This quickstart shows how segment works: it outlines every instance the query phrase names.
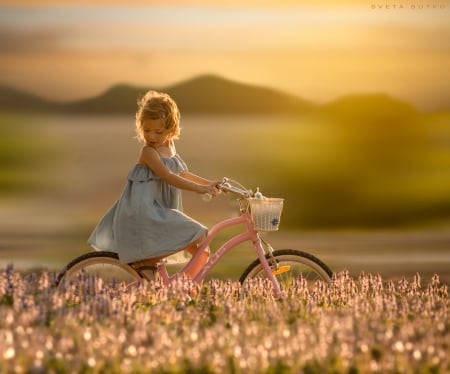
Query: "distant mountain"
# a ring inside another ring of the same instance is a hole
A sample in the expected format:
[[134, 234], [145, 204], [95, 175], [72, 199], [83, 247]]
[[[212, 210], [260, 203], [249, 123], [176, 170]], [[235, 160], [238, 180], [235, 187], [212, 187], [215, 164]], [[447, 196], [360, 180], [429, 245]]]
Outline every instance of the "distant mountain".
[[314, 104], [288, 94], [268, 88], [244, 84], [210, 75], [205, 75], [164, 88], [152, 87], [136, 87], [124, 84], [116, 85], [96, 97], [65, 103], [53, 102], [7, 87], [0, 88], [0, 110], [28, 111], [39, 112], [58, 112], [88, 114], [104, 114], [135, 113], [137, 99], [150, 89], [166, 92], [175, 99], [182, 113], [215, 114], [248, 114], [257, 113], [264, 114], [275, 113], [282, 114], [303, 113], [315, 108]]
[[20, 112], [24, 113], [29, 112], [53, 112], [62, 110], [61, 104], [49, 101], [32, 94], [21, 91], [8, 86], [0, 86], [0, 110], [6, 110]]
[[72, 113], [105, 114], [119, 114], [123, 113], [128, 114], [133, 114], [136, 110], [138, 97], [142, 96], [148, 89], [146, 88], [140, 88], [124, 84], [120, 84], [112, 87], [103, 93], [96, 97], [72, 102], [65, 105], [65, 111]]
[[67, 109], [72, 112], [93, 113], [133, 113], [136, 109], [136, 104], [138, 97], [142, 96], [149, 88], [168, 93], [177, 103], [182, 113], [224, 114], [267, 113], [299, 113], [311, 110], [315, 107], [313, 104], [282, 92], [263, 87], [248, 85], [221, 78], [216, 76], [205, 75], [164, 88], [135, 87], [127, 85], [118, 85], [111, 88], [104, 93], [97, 97], [75, 102], [67, 105]]
[[165, 88], [153, 87], [137, 87], [125, 84], [115, 85], [98, 96], [81, 100], [64, 103], [51, 101], [8, 87], [0, 87], [0, 110], [27, 112], [49, 112], [79, 114], [133, 114], [136, 110], [137, 99], [150, 89], [166, 92], [174, 98], [182, 113], [209, 114], [290, 114], [320, 113], [342, 120], [357, 120], [362, 117], [372, 116], [374, 117], [386, 114], [392, 117], [393, 113], [402, 117], [418, 114], [416, 108], [404, 102], [383, 94], [352, 95], [341, 98], [331, 103], [320, 106], [292, 95], [270, 88], [240, 83], [212, 75], [203, 75]]
[[315, 104], [291, 95], [269, 88], [245, 84], [223, 79], [210, 75], [205, 75], [167, 88], [167, 92], [178, 102], [182, 112], [208, 113], [237, 113], [241, 114], [250, 113], [285, 113], [289, 114], [296, 113], [304, 113], [312, 110], [316, 108]]

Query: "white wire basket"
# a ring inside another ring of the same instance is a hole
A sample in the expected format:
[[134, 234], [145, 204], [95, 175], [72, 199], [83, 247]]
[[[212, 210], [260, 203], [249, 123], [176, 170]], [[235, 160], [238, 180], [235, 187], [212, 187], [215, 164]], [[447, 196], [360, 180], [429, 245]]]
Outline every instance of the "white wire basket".
[[280, 220], [283, 207], [284, 199], [280, 198], [262, 198], [264, 199], [249, 198], [250, 209], [253, 222], [254, 229], [257, 231], [275, 231], [279, 229]]

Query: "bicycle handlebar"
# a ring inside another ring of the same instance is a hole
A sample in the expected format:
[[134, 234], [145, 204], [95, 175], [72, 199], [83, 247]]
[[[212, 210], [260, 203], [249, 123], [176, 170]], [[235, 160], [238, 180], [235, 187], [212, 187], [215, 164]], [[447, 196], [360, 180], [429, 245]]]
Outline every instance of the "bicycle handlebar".
[[222, 191], [229, 192], [233, 193], [243, 198], [248, 198], [252, 196], [252, 195], [251, 191], [239, 188], [235, 186], [233, 186], [228, 182], [228, 178], [224, 177], [222, 181], [215, 187]]

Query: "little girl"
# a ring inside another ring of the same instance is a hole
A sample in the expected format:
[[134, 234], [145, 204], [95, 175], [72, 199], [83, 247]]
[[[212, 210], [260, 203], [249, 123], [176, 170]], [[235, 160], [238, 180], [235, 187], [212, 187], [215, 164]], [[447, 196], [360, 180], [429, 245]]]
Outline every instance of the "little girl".
[[[219, 182], [204, 179], [189, 172], [185, 163], [176, 152], [173, 140], [179, 138], [180, 128], [180, 114], [176, 104], [169, 95], [149, 90], [139, 102], [136, 117], [136, 128], [137, 138], [144, 143], [137, 163], [128, 175], [128, 182], [119, 199], [100, 221], [88, 240], [89, 244], [97, 250], [105, 250], [118, 253], [120, 260], [130, 264], [149, 279], [159, 260], [182, 250], [188, 251], [193, 256], [197, 251], [197, 246], [204, 238], [207, 231], [206, 227], [186, 215], [182, 212], [181, 189], [216, 196], [217, 192], [216, 186]], [[205, 250], [197, 264], [189, 263], [186, 268], [186, 274], [193, 278], [201, 269], [208, 259], [209, 251]]]

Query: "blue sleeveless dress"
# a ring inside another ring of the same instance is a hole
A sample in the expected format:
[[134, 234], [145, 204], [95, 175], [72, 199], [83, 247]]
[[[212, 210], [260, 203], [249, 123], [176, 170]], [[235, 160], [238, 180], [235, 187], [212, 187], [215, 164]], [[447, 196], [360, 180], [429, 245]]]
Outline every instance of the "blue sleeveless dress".
[[[181, 191], [162, 180], [144, 165], [136, 164], [128, 175], [128, 182], [120, 197], [100, 221], [87, 241], [96, 250], [117, 252], [122, 262], [129, 263], [140, 260], [163, 256], [168, 256], [179, 251], [206, 233], [208, 229], [182, 212]], [[188, 170], [187, 166], [179, 155], [167, 158], [162, 158], [162, 162], [175, 174]]]

